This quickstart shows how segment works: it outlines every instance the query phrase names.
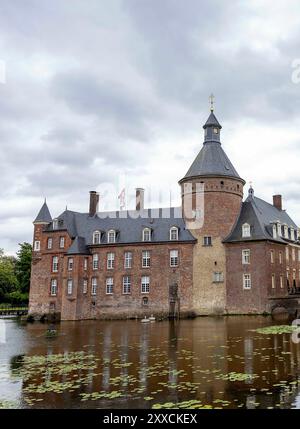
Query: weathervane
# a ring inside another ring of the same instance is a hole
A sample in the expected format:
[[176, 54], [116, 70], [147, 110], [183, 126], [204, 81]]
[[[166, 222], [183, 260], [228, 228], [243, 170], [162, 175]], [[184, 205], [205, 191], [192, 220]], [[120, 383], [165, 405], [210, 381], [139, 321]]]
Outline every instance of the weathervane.
[[210, 107], [211, 112], [215, 111], [214, 110], [214, 102], [215, 98], [213, 94], [212, 93], [209, 97]]

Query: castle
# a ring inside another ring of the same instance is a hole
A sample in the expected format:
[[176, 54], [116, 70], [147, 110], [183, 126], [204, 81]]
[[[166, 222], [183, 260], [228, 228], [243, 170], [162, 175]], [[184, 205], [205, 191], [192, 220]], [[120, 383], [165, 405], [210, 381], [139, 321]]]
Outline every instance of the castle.
[[300, 230], [282, 207], [282, 195], [274, 195], [272, 205], [255, 196], [253, 188], [249, 189], [247, 198], [243, 202], [243, 189], [245, 182], [238, 174], [221, 146], [221, 126], [212, 109], [204, 127], [204, 144], [186, 174], [179, 182], [183, 206], [152, 210], [144, 207], [144, 189], [136, 189], [136, 210], [107, 213], [98, 211], [99, 195], [94, 191], [90, 192], [89, 212], [83, 213], [66, 210], [53, 220], [45, 201], [34, 222], [34, 231], [29, 313], [36, 317], [55, 313], [63, 320], [70, 320], [143, 317], [152, 314], [159, 317], [186, 317], [199, 315], [269, 313], [278, 306], [289, 307], [294, 303], [300, 290]]

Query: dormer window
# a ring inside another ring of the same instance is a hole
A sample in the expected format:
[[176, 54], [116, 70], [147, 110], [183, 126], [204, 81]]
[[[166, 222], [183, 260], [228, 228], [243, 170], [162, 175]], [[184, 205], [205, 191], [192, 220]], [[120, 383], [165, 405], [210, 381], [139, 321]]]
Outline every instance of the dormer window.
[[250, 225], [248, 223], [244, 223], [242, 226], [242, 237], [247, 238], [247, 237], [251, 237]]
[[277, 234], [280, 238], [282, 234], [281, 229], [281, 225], [278, 221], [277, 226]]
[[53, 226], [53, 229], [58, 229], [58, 219], [54, 219], [53, 221], [53, 225], [52, 223]]
[[101, 232], [99, 231], [95, 231], [93, 234], [93, 244], [100, 244], [101, 242]]
[[144, 227], [143, 232], [142, 238], [144, 242], [150, 242], [151, 240], [151, 229], [149, 228], [145, 228]]
[[284, 238], [288, 238], [288, 226], [286, 225], [284, 225]]
[[273, 238], [277, 238], [277, 229], [276, 224], [273, 224], [272, 231], [273, 229]]
[[175, 241], [178, 240], [178, 228], [174, 226], [170, 228], [170, 239], [171, 241]]
[[294, 229], [292, 226], [290, 229], [290, 236], [291, 240], [295, 241], [293, 240], [295, 240], [295, 236]]
[[114, 230], [109, 230], [108, 233], [107, 238], [107, 242], [110, 243], [115, 243], [116, 239], [116, 231]]

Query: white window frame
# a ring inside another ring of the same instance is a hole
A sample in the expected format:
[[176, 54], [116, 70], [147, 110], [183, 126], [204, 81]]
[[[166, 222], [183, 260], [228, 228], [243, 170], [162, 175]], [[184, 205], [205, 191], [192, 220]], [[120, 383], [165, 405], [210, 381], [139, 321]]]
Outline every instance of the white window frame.
[[281, 275], [280, 276], [280, 288], [283, 289], [284, 287], [284, 281], [283, 277], [285, 276]]
[[283, 260], [282, 259], [282, 251], [279, 251], [279, 264], [282, 264]]
[[247, 238], [251, 237], [251, 229], [250, 224], [246, 223], [245, 222], [242, 226], [242, 236], [243, 238]]
[[53, 296], [57, 296], [57, 290], [58, 292], [57, 283], [57, 279], [51, 279], [50, 295]]
[[286, 260], [289, 261], [289, 248], [290, 247], [286, 246], [286, 251], [285, 249], [286, 256]]
[[296, 254], [295, 249], [296, 248], [292, 247], [292, 260], [295, 261], [296, 259]]
[[92, 259], [93, 263], [93, 270], [98, 270], [99, 268], [99, 254], [95, 253], [94, 253], [92, 258], [94, 259]]
[[130, 294], [131, 292], [131, 277], [129, 276], [123, 276], [123, 289], [122, 287], [123, 294]]
[[87, 271], [88, 267], [88, 259], [86, 256], [84, 259], [83, 266], [83, 270], [86, 271]]
[[59, 248], [61, 248], [61, 249], [65, 247], [65, 237], [63, 236], [62, 235], [59, 239]]
[[272, 274], [271, 279], [271, 288], [274, 289], [276, 288], [276, 283], [275, 274]]
[[89, 280], [85, 279], [83, 281], [83, 294], [87, 294], [88, 290], [88, 281]]
[[129, 269], [127, 268], [132, 268], [132, 252], [128, 251], [124, 253], [124, 268]]
[[170, 241], [178, 241], [178, 227], [174, 226], [170, 228]]
[[270, 250], [270, 260], [273, 265], [274, 262], [274, 250]]
[[250, 290], [252, 286], [251, 281], [251, 274], [249, 273], [244, 273], [243, 276], [243, 289], [246, 290]]
[[73, 257], [69, 257], [68, 260], [68, 271], [73, 271], [74, 265], [74, 259]]
[[72, 279], [68, 279], [67, 282], [67, 295], [72, 295], [73, 291], [73, 281]]
[[242, 252], [242, 264], [245, 265], [249, 265], [250, 263], [251, 252], [250, 249], [243, 249]]
[[114, 269], [115, 263], [115, 253], [113, 252], [109, 252], [107, 255], [107, 269]]
[[172, 249], [174, 250], [170, 250], [170, 255], [169, 253], [170, 259], [170, 267], [178, 267], [179, 263], [179, 253], [178, 249]]
[[150, 292], [150, 277], [148, 276], [142, 276], [141, 281], [141, 293], [144, 294], [149, 294]]
[[98, 230], [97, 230], [93, 232], [93, 243], [94, 245], [101, 244], [101, 232]]
[[277, 228], [276, 224], [273, 224], [272, 228], [272, 232], [273, 238], [277, 238]]
[[142, 268], [149, 268], [151, 264], [151, 255], [149, 250], [143, 250], [142, 253]]
[[53, 218], [52, 226], [53, 230], [57, 230], [58, 228], [58, 220], [56, 217], [54, 220]]
[[34, 243], [34, 251], [40, 251], [40, 240], [35, 240]]
[[47, 249], [50, 250], [52, 249], [53, 245], [53, 239], [52, 237], [48, 237], [47, 242]]
[[114, 280], [113, 277], [109, 277], [107, 278], [106, 279], [106, 294], [108, 295], [112, 295], [113, 293], [114, 284]]
[[151, 242], [151, 229], [149, 228], [144, 228], [143, 230], [142, 237], [142, 241], [145, 242]]
[[214, 272], [213, 275], [213, 283], [220, 283], [224, 282], [224, 279], [223, 272]]
[[53, 256], [52, 261], [52, 272], [58, 272], [59, 266], [59, 260], [58, 256]]
[[107, 234], [107, 243], [111, 243], [111, 244], [116, 242], [116, 231], [114, 230], [109, 230]]
[[92, 277], [91, 282], [91, 294], [92, 296], [96, 296], [97, 294], [97, 288], [98, 284], [97, 279], [96, 277]]

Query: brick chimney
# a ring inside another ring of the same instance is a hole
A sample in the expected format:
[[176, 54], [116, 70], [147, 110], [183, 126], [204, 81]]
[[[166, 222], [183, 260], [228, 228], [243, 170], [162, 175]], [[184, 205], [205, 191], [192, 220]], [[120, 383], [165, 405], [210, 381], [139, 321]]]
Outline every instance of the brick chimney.
[[282, 210], [282, 195], [273, 195], [273, 206], [277, 208], [278, 210]]
[[142, 188], [136, 188], [136, 209], [137, 211], [145, 209], [144, 208], [144, 189]]
[[99, 194], [95, 191], [90, 191], [90, 195], [89, 212], [89, 216], [91, 216], [91, 217], [95, 215], [98, 209], [99, 198]]

